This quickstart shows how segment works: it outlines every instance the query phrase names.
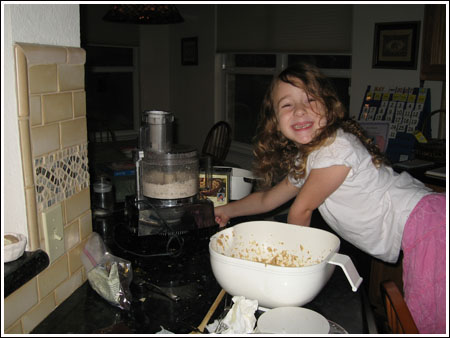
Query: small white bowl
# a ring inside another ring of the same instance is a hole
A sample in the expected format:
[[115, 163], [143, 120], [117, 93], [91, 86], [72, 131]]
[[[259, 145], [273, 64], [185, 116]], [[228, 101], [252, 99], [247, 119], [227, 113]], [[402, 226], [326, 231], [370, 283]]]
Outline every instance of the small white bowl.
[[[22, 234], [16, 233], [4, 233], [4, 236], [9, 235], [10, 235], [18, 239], [18, 242], [17, 242], [10, 244], [4, 243], [4, 261], [5, 263], [13, 261], [17, 259], [23, 255], [27, 241], [27, 237]], [[4, 240], [5, 242], [5, 237]]]
[[300, 307], [279, 307], [267, 311], [260, 316], [257, 322], [257, 332], [267, 334], [329, 334], [330, 326], [328, 320], [320, 314], [312, 310]]

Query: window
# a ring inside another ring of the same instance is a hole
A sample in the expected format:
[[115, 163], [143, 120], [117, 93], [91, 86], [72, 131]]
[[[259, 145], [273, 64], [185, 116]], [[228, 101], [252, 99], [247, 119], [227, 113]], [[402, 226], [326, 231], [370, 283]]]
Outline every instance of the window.
[[231, 124], [233, 133], [233, 145], [250, 145], [255, 134], [261, 104], [266, 91], [273, 77], [289, 65], [303, 60], [317, 65], [330, 79], [334, 84], [342, 102], [349, 110], [351, 75], [351, 55], [278, 54], [230, 54], [222, 54], [222, 80], [223, 110], [225, 114], [225, 119]]
[[138, 135], [139, 123], [139, 99], [138, 95], [139, 89], [138, 76], [137, 47], [132, 47], [89, 45], [84, 47], [86, 51], [86, 102], [88, 122], [88, 128], [90, 133], [99, 133], [108, 129], [112, 131], [115, 135], [116, 139], [121, 140], [134, 138]]

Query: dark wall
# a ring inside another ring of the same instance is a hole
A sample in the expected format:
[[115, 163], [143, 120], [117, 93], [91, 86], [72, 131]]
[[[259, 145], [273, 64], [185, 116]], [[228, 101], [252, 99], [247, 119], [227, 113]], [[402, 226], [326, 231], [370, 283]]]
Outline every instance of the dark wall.
[[81, 4], [80, 7], [80, 25], [81, 43], [82, 45], [87, 43], [120, 45], [131, 46], [139, 46], [139, 25], [123, 23], [115, 23], [104, 21], [103, 17], [113, 5]]

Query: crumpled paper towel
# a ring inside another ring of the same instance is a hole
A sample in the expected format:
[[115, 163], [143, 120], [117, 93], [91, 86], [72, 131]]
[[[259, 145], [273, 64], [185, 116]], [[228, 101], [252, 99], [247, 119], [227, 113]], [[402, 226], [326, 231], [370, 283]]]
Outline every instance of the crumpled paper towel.
[[238, 334], [253, 333], [256, 321], [255, 313], [258, 308], [258, 301], [254, 300], [246, 299], [242, 296], [234, 296], [232, 300], [234, 304], [222, 321], [216, 320], [211, 324], [207, 325], [208, 331], [212, 333], [231, 334]]

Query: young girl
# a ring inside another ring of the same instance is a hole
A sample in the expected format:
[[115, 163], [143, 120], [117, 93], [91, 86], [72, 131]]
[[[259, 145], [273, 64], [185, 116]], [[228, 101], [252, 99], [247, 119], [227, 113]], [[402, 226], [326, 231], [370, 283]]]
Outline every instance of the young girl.
[[293, 199], [288, 215], [288, 223], [309, 226], [313, 210], [317, 208], [324, 219], [340, 236], [365, 252], [386, 262], [393, 263], [397, 261], [400, 251], [403, 250], [403, 281], [406, 302], [421, 333], [446, 333], [446, 207], [444, 194], [436, 194], [405, 172], [398, 174], [388, 166], [378, 148], [368, 139], [355, 121], [345, 118], [345, 110], [328, 79], [322, 75], [316, 67], [306, 64], [299, 64], [284, 70], [272, 83], [263, 101], [255, 151], [257, 167], [254, 172], [262, 177], [266, 188], [249, 195], [243, 199], [215, 208], [216, 223], [224, 227], [232, 217], [265, 213]]

